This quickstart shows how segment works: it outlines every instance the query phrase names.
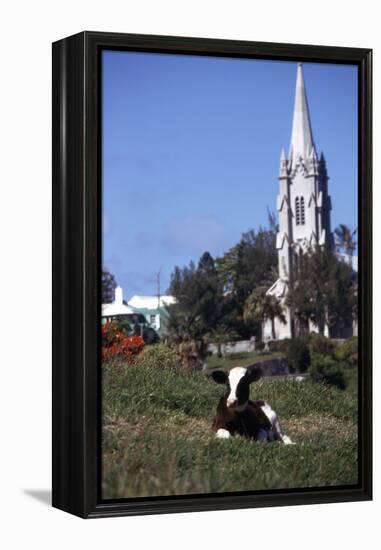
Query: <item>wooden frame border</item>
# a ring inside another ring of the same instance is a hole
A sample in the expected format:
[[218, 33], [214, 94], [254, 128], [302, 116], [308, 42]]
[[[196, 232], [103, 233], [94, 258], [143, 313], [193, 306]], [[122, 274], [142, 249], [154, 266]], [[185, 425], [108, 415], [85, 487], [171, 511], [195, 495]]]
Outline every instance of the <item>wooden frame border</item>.
[[[288, 505], [368, 500], [372, 499], [372, 189], [372, 50], [365, 49], [160, 36], [111, 33], [84, 32], [53, 43], [53, 372], [53, 506], [82, 517], [98, 517]], [[101, 49], [112, 49], [204, 55], [355, 64], [359, 70], [359, 345], [361, 355], [359, 389], [359, 465], [360, 481], [358, 487], [295, 490], [245, 494], [204, 495], [127, 500], [118, 502], [100, 501], [98, 493], [100, 474], [100, 411], [99, 340], [100, 302], [99, 293], [101, 209], [100, 204], [100, 159], [99, 150], [100, 128], [99, 83], [100, 53]]]

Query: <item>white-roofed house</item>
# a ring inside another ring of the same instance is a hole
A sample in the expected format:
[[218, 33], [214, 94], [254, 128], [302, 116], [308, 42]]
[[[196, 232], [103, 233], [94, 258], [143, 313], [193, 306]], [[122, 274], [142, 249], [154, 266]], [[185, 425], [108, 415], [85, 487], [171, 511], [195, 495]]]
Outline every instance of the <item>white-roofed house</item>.
[[168, 295], [159, 296], [141, 295], [134, 295], [129, 299], [128, 304], [136, 311], [144, 315], [149, 325], [158, 333], [160, 337], [164, 336], [166, 332], [167, 321], [168, 317], [166, 306], [170, 306], [176, 302], [175, 297]]
[[123, 289], [118, 285], [115, 290], [115, 295], [114, 302], [110, 303], [102, 304], [102, 324], [113, 321], [126, 322], [128, 327], [128, 333], [132, 335], [137, 335], [141, 336], [149, 343], [153, 343], [157, 338], [153, 330], [149, 327], [145, 316], [139, 312], [136, 308], [129, 306], [123, 299]]
[[133, 314], [135, 311], [123, 301], [123, 291], [121, 287], [117, 286], [115, 290], [115, 295], [114, 302], [110, 303], [102, 304], [102, 321], [106, 322], [108, 321], [115, 320], [116, 317], [124, 315]]

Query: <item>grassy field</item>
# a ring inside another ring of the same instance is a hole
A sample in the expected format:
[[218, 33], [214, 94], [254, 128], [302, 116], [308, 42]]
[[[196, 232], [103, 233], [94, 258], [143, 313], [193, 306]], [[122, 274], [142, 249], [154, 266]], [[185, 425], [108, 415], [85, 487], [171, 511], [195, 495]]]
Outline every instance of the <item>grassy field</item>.
[[228, 440], [218, 440], [213, 437], [211, 425], [217, 402], [225, 389], [216, 384], [203, 372], [193, 374], [160, 367], [127, 366], [109, 363], [103, 366], [103, 498], [115, 498], [258, 490], [355, 484], [357, 480], [357, 409], [356, 384], [352, 383], [345, 391], [307, 381], [299, 382], [292, 380], [264, 380], [252, 386], [251, 397], [267, 400], [277, 412], [286, 433], [297, 443], [293, 446], [285, 446], [278, 443], [264, 444], [250, 441], [238, 436]]
[[229, 353], [220, 358], [215, 354], [208, 357], [206, 361], [206, 370], [212, 370], [218, 368], [224, 370], [228, 370], [237, 366], [249, 366], [264, 360], [269, 360], [281, 357], [285, 357], [283, 353], [277, 352], [257, 352]]

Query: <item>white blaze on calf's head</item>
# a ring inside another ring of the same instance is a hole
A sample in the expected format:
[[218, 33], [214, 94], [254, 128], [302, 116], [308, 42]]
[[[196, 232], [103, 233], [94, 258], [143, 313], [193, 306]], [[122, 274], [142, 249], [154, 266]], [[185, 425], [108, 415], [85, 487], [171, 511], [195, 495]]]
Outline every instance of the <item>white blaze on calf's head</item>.
[[214, 371], [212, 374], [213, 379], [218, 383], [227, 385], [226, 403], [227, 407], [232, 408], [238, 411], [243, 410], [247, 405], [249, 397], [250, 389], [249, 387], [251, 383], [259, 379], [262, 374], [262, 370], [258, 367], [252, 366], [247, 368], [243, 367], [236, 367], [230, 370], [229, 375], [222, 371]]
[[227, 398], [227, 405], [230, 406], [234, 405], [238, 401], [237, 390], [238, 385], [240, 381], [242, 381], [243, 377], [246, 375], [247, 369], [242, 367], [235, 367], [229, 372], [228, 381], [229, 379], [230, 392]]

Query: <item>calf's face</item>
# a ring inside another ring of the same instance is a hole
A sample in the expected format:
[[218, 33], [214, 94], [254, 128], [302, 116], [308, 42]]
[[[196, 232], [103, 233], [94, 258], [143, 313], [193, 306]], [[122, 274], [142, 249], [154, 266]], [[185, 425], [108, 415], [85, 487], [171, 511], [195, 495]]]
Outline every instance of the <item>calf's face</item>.
[[225, 397], [226, 399], [226, 406], [230, 409], [240, 412], [246, 408], [249, 399], [250, 385], [251, 383], [258, 380], [262, 375], [262, 370], [258, 367], [250, 367], [246, 368], [242, 367], [234, 367], [228, 374], [223, 371], [213, 371], [212, 374], [214, 381], [220, 384], [226, 384], [227, 390]]

